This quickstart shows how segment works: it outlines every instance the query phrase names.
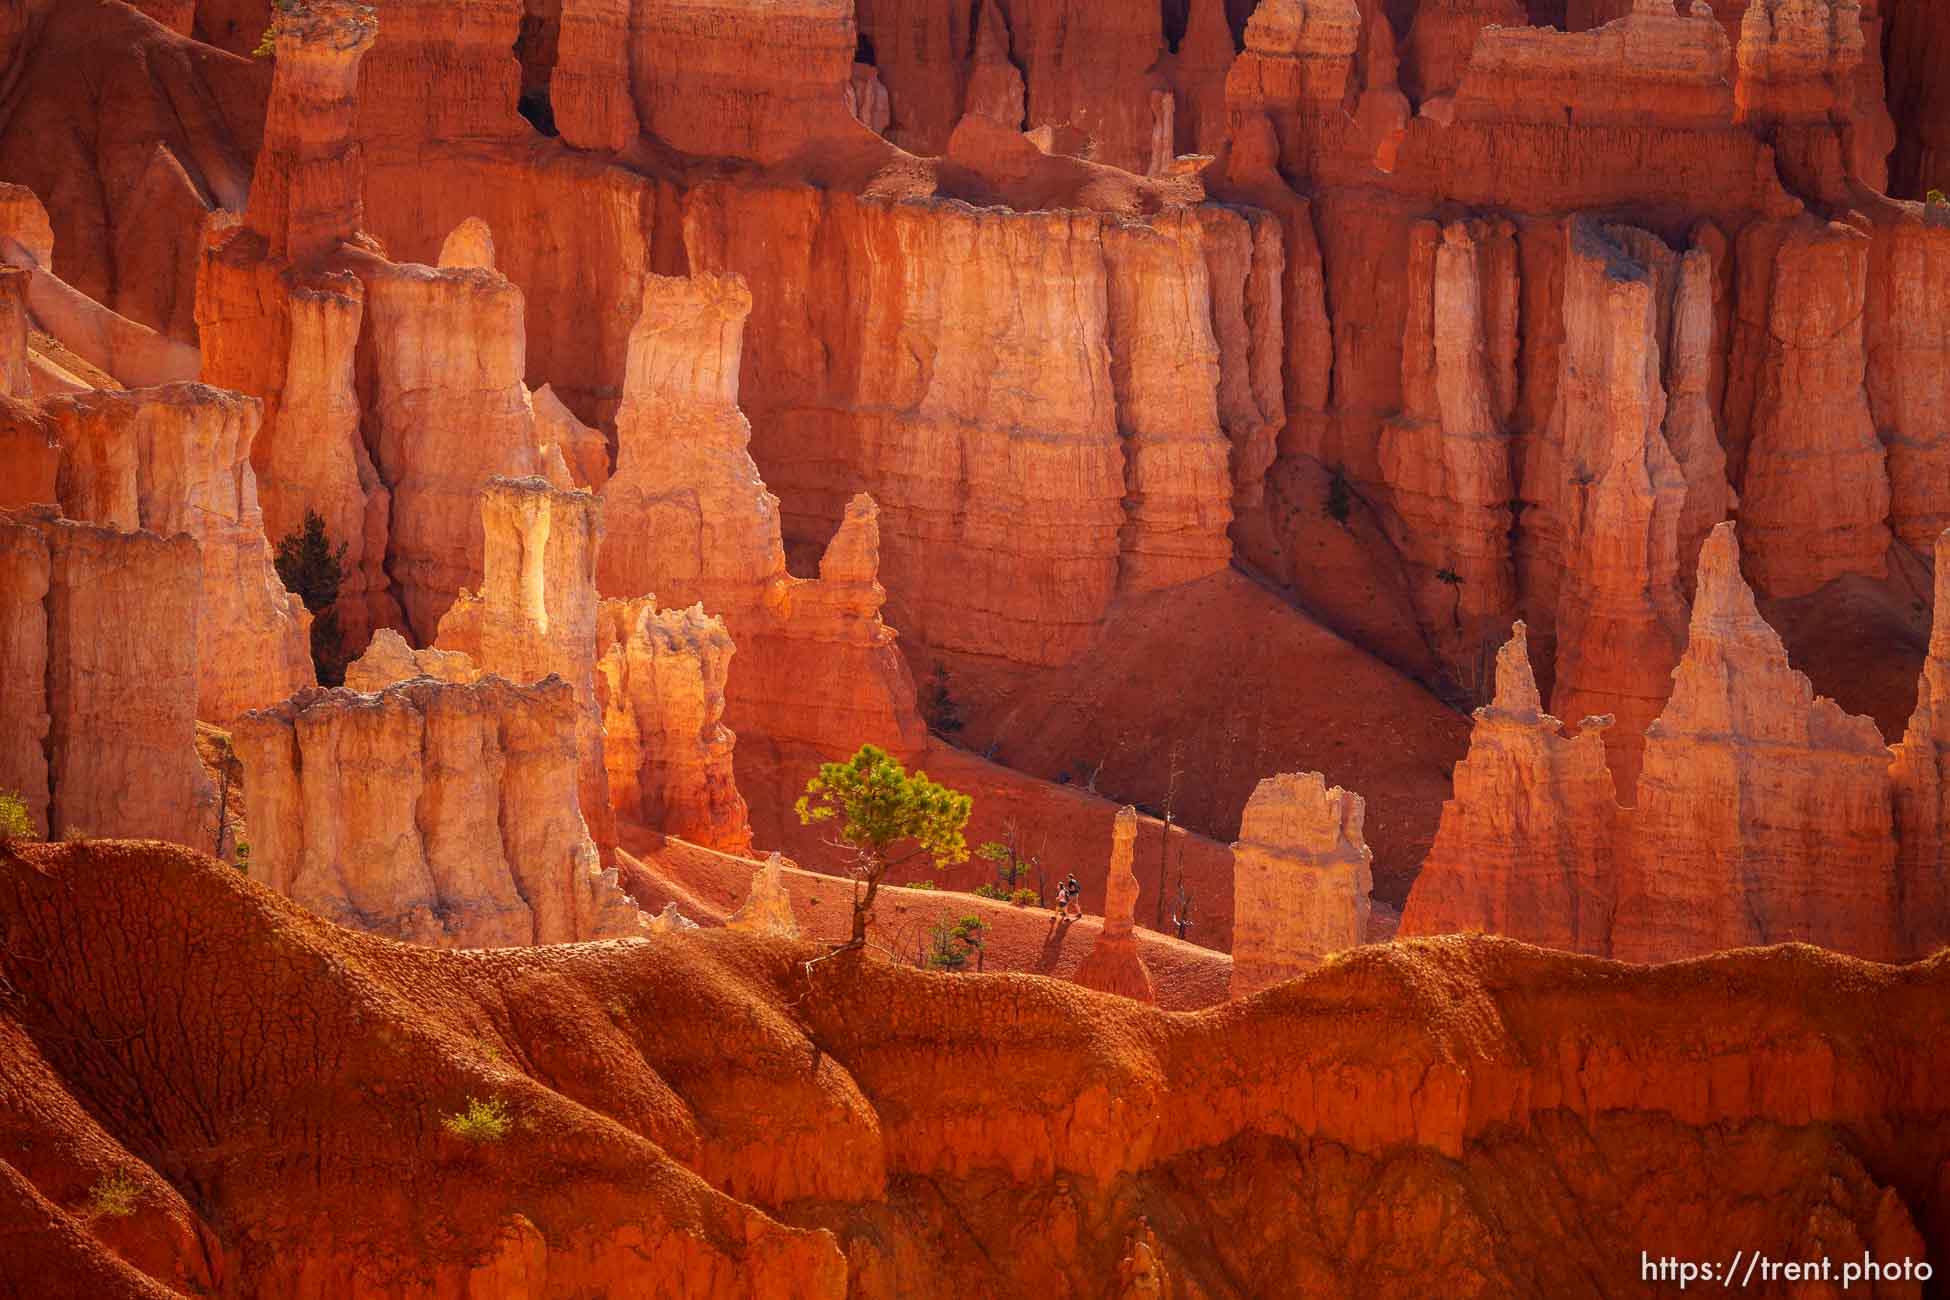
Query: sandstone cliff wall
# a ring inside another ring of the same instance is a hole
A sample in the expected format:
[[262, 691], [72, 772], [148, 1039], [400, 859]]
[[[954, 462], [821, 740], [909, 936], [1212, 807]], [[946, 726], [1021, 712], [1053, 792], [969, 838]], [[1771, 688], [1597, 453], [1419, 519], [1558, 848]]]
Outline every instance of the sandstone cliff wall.
[[47, 401], [45, 410], [63, 448], [57, 496], [65, 517], [124, 529], [192, 537], [201, 551], [196, 716], [225, 724], [248, 709], [268, 705], [313, 682], [307, 635], [310, 620], [298, 598], [286, 591], [273, 568], [248, 455], [257, 426], [258, 404], [246, 397], [196, 384], [128, 391], [95, 391]]
[[558, 677], [521, 687], [491, 676], [469, 685], [411, 680], [375, 694], [307, 689], [275, 708], [248, 714], [235, 728], [235, 745], [244, 764], [254, 873], [272, 888], [340, 924], [418, 943], [472, 947], [559, 943], [639, 933], [638, 910], [616, 886], [614, 871], [603, 871], [577, 802], [576, 692]]
[[0, 728], [0, 788], [20, 794], [38, 833], [48, 836], [125, 836], [201, 844], [214, 823], [214, 795], [195, 755], [202, 581], [195, 540], [59, 519], [51, 506], [0, 513], [0, 675], [7, 707]]

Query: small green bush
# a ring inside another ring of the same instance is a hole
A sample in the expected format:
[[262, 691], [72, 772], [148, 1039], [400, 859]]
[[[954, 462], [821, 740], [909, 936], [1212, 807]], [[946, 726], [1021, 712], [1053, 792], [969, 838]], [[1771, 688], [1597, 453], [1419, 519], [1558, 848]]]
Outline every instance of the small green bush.
[[1008, 890], [997, 884], [986, 882], [975, 887], [972, 892], [978, 897], [1005, 902], [1010, 896]]
[[926, 724], [934, 731], [943, 735], [953, 735], [965, 727], [958, 702], [952, 693], [949, 672], [945, 665], [937, 662], [929, 687], [923, 692], [921, 707]]
[[1009, 897], [1009, 901], [1016, 906], [1037, 906], [1041, 904], [1041, 895], [1033, 888], [1022, 888], [1014, 891]]
[[934, 891], [937, 887], [935, 883], [931, 881], [916, 881], [900, 886], [902, 888], [918, 890]]
[[1347, 523], [1351, 513], [1352, 493], [1343, 468], [1337, 465], [1332, 469], [1325, 503], [1323, 509], [1326, 515], [1343, 525]]
[[1926, 203], [1930, 205], [1943, 206], [1950, 206], [1950, 197], [1943, 190], [1932, 188], [1926, 194]]
[[0, 843], [12, 840], [30, 840], [38, 837], [23, 797], [16, 791], [0, 790]]
[[314, 615], [311, 633], [311, 648], [316, 675], [324, 686], [342, 685], [346, 661], [335, 603], [343, 580], [347, 543], [332, 545], [322, 518], [314, 510], [307, 510], [302, 526], [277, 542], [273, 564], [285, 589], [299, 596], [307, 611]]
[[90, 1190], [90, 1209], [92, 1217], [126, 1218], [132, 1216], [142, 1195], [142, 1187], [125, 1171], [119, 1169], [102, 1177]]
[[980, 957], [984, 924], [979, 917], [970, 915], [953, 922], [944, 920], [936, 924], [931, 934], [931, 947], [928, 958], [929, 966], [947, 971], [959, 971], [965, 967], [971, 952]]
[[441, 1124], [448, 1132], [464, 1140], [479, 1143], [499, 1142], [506, 1137], [513, 1124], [513, 1119], [505, 1103], [498, 1098], [469, 1098], [465, 1110], [442, 1117]]

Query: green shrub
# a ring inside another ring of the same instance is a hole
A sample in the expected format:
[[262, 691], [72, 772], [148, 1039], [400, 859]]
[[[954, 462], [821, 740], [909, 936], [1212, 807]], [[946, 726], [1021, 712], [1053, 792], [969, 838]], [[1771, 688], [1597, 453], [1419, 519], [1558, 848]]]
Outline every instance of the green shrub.
[[[938, 868], [968, 859], [963, 830], [973, 809], [971, 797], [930, 781], [922, 770], [910, 775], [891, 755], [870, 744], [862, 746], [848, 763], [823, 763], [794, 807], [803, 825], [837, 820], [842, 843], [854, 852], [846, 875], [867, 887], [855, 895], [849, 941], [834, 951], [856, 951], [866, 946], [868, 924], [877, 892], [891, 867], [925, 856]], [[893, 848], [907, 841], [914, 846], [896, 859]]]
[[314, 618], [311, 631], [311, 649], [316, 673], [322, 685], [333, 686], [343, 684], [346, 661], [335, 603], [343, 581], [347, 544], [332, 545], [321, 516], [309, 509], [300, 528], [280, 539], [275, 548], [274, 566], [283, 585], [298, 597]]
[[986, 882], [975, 887], [972, 892], [977, 896], [988, 899], [1000, 901], [1006, 901], [1009, 897], [1009, 891], [1001, 885]]
[[314, 510], [307, 510], [302, 526], [280, 540], [275, 547], [274, 566], [280, 579], [288, 590], [298, 595], [308, 611], [316, 614], [330, 607], [336, 600], [344, 575], [345, 543], [332, 547], [323, 519]]
[[126, 1171], [117, 1169], [98, 1180], [89, 1192], [91, 1217], [126, 1218], [134, 1214], [136, 1206], [142, 1195], [142, 1188]]
[[1016, 906], [1037, 906], [1041, 904], [1041, 895], [1033, 888], [1022, 888], [1014, 891], [1009, 897], [1009, 901]]
[[979, 917], [970, 915], [953, 922], [944, 920], [936, 924], [931, 934], [931, 947], [928, 959], [929, 965], [941, 970], [956, 971], [965, 968], [971, 952], [978, 957], [978, 969], [982, 950], [981, 933], [985, 926]]
[[479, 1143], [499, 1142], [505, 1138], [514, 1122], [505, 1103], [497, 1098], [469, 1098], [465, 1110], [442, 1117], [441, 1124], [448, 1132], [464, 1140]]
[[23, 798], [16, 791], [0, 790], [0, 843], [12, 840], [29, 840], [37, 838], [37, 834]]
[[926, 725], [938, 734], [952, 735], [965, 727], [958, 702], [952, 694], [948, 669], [944, 664], [937, 662], [930, 684], [922, 694], [921, 708]]
[[1326, 499], [1323, 510], [1326, 515], [1343, 525], [1347, 523], [1351, 513], [1352, 492], [1343, 467], [1337, 465], [1332, 468]]
[[1938, 206], [1950, 205], [1950, 197], [1943, 190], [1932, 188], [1926, 194], [1926, 204]]
[[935, 891], [937, 887], [935, 883], [931, 881], [916, 881], [898, 887], [909, 889], [931, 891]]

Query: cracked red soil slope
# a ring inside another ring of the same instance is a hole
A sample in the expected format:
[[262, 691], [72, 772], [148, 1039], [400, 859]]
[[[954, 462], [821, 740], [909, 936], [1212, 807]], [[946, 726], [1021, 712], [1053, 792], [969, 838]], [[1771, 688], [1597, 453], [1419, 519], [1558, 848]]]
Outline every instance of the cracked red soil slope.
[[[1123, 1296], [1119, 1266], [1140, 1238], [1157, 1254], [1173, 1297], [1637, 1295], [1639, 1251], [1713, 1259], [1733, 1249], [1894, 1256], [1950, 1250], [1950, 956], [1897, 970], [1794, 947], [1742, 952], [1650, 970], [1469, 937], [1369, 947], [1248, 1001], [1194, 1014], [1170, 1014], [1039, 977], [932, 975], [879, 963], [802, 968], [814, 948], [717, 930], [556, 948], [463, 952], [413, 948], [334, 928], [206, 858], [158, 844], [89, 842], [0, 853], [0, 1295], [121, 1296]], [[504, 1099], [517, 1121], [502, 1142], [468, 1145], [439, 1124], [471, 1096]], [[139, 1185], [133, 1215], [90, 1217], [90, 1188], [117, 1170]]]

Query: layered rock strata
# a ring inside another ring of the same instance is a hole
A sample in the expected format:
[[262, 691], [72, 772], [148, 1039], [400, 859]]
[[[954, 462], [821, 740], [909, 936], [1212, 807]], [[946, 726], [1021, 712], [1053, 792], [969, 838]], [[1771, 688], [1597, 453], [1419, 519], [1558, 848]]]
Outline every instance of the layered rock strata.
[[94, 391], [48, 400], [44, 412], [62, 444], [58, 499], [66, 518], [165, 535], [188, 534], [201, 551], [197, 717], [225, 724], [247, 710], [271, 704], [314, 680], [308, 641], [309, 618], [298, 598], [285, 590], [272, 565], [248, 454], [258, 421], [258, 403], [248, 398], [199, 385], [185, 384], [133, 391]]
[[1733, 48], [1723, 27], [1710, 12], [1676, 12], [1670, 0], [1624, 0], [1625, 13], [1587, 31], [1570, 33], [1519, 22], [1480, 30], [1467, 54], [1452, 108], [1457, 117], [1485, 121], [1563, 122], [1628, 126], [1643, 121], [1648, 105], [1656, 103], [1660, 121], [1709, 129], [1729, 123], [1735, 112]]
[[1233, 966], [1229, 995], [1239, 999], [1315, 968], [1329, 958], [1366, 942], [1372, 885], [1371, 854], [1361, 837], [1365, 803], [1358, 794], [1328, 785], [1319, 773], [1273, 776], [1260, 781], [1242, 816], [1240, 838], [1233, 846], [1234, 917]]
[[1904, 952], [1920, 959], [1950, 943], [1950, 531], [1940, 535], [1935, 548], [1935, 608], [1929, 652], [1918, 684], [1916, 705], [1900, 743], [1892, 747], [1891, 777], [1896, 831], [1897, 906], [1903, 927]]
[[[1890, 488], [1889, 523], [1896, 538], [1921, 554], [1928, 552], [1950, 520], [1950, 321], [1929, 305], [1950, 299], [1950, 205], [1885, 204], [1867, 205], [1874, 219], [1864, 311], [1868, 393], [1874, 422], [1885, 445]], [[1946, 24], [1946, 49], [1950, 51], [1950, 24]], [[1941, 183], [1950, 189], [1950, 174]]]
[[1671, 701], [1648, 733], [1633, 826], [1633, 847], [1619, 887], [1611, 954], [1632, 961], [1663, 960], [1741, 946], [1798, 940], [1884, 961], [1902, 956], [1888, 751], [1871, 719], [1847, 715], [1790, 666], [1779, 636], [1762, 620], [1740, 571], [1740, 550], [1731, 524], [1722, 524], [1710, 537], [1702, 553], [1686, 653], [1675, 672]]
[[408, 626], [419, 640], [429, 640], [459, 590], [481, 583], [485, 556], [479, 496], [492, 477], [524, 479], [543, 473], [530, 396], [523, 382], [525, 367], [524, 298], [518, 288], [491, 269], [468, 266], [434, 268], [361, 256], [350, 262], [365, 285], [365, 338], [374, 362], [368, 403], [374, 466], [390, 497], [386, 568], [398, 593]]
[[[754, 421], [753, 451], [783, 503], [783, 535], [796, 544], [830, 535], [852, 494], [870, 490], [881, 510], [890, 619], [907, 635], [938, 649], [965, 650], [1034, 665], [1065, 663], [1091, 641], [1117, 593], [1184, 581], [1226, 566], [1231, 500], [1254, 483], [1253, 418], [1235, 397], [1220, 414], [1218, 392], [1228, 376], [1262, 375], [1253, 405], [1267, 399], [1265, 368], [1280, 321], [1269, 291], [1278, 263], [1270, 240], [1252, 238], [1249, 219], [1229, 212], [1163, 213], [1140, 223], [1099, 213], [978, 211], [942, 202], [889, 202], [807, 190], [756, 191], [707, 184], [686, 198], [686, 243], [695, 266], [740, 272], [755, 295], [828, 304], [817, 311], [754, 315], [745, 353], [745, 400]], [[1208, 257], [1234, 259], [1229, 268], [1261, 303], [1244, 327], [1226, 311], [1216, 327]], [[823, 286], [856, 267], [868, 279], [846, 295], [826, 296]], [[1228, 444], [1236, 431], [1249, 448], [1236, 480]], [[761, 233], [784, 228], [799, 232], [785, 241]], [[1220, 338], [1242, 350], [1226, 357]]]
[[247, 714], [235, 727], [234, 743], [244, 764], [254, 877], [339, 924], [412, 942], [453, 947], [487, 947], [570, 942], [638, 934], [640, 914], [601, 863], [577, 804], [576, 693], [558, 677], [521, 687], [492, 676], [466, 685], [415, 679], [374, 694], [306, 689], [275, 708]]
[[479, 592], [463, 591], [440, 620], [438, 649], [464, 653], [480, 671], [525, 684], [553, 674], [571, 685], [574, 698], [577, 783], [583, 818], [605, 856], [614, 851], [616, 831], [605, 762], [604, 712], [597, 686], [599, 607], [595, 578], [596, 558], [604, 534], [600, 504], [588, 493], [557, 490], [541, 479], [495, 479], [488, 482], [476, 505], [484, 537], [483, 577]]
[[[1525, 482], [1540, 500], [1523, 522], [1536, 533], [1534, 600], [1555, 584], [1556, 655], [1552, 710], [1565, 718], [1610, 713], [1619, 723], [1605, 734], [1619, 788], [1629, 794], [1635, 782], [1643, 733], [1664, 704], [1685, 639], [1685, 602], [1678, 573], [1692, 566], [1680, 532], [1696, 495], [1704, 512], [1724, 511], [1728, 497], [1714, 425], [1697, 392], [1670, 402], [1664, 380], [1676, 341], [1704, 345], [1696, 330], [1712, 271], [1690, 252], [1694, 273], [1681, 278], [1681, 260], [1655, 236], [1624, 227], [1599, 228], [1578, 218], [1568, 225], [1565, 266], [1563, 368], [1550, 425], [1530, 449]], [[1676, 441], [1696, 463], [1697, 493], [1673, 449]]]
[[750, 853], [752, 839], [745, 801], [736, 784], [733, 763], [735, 736], [723, 723], [726, 683], [735, 648], [722, 620], [705, 614], [700, 606], [659, 611], [649, 596], [632, 601], [604, 600], [599, 611], [597, 692], [603, 708], [604, 750], [610, 800], [621, 813], [669, 834], [731, 854]]
[[1472, 931], [1505, 935], [1542, 946], [1608, 955], [1618, 882], [1615, 844], [1619, 812], [1600, 728], [1587, 719], [1575, 738], [1562, 735], [1562, 722], [1543, 711], [1528, 656], [1524, 623], [1498, 653], [1496, 695], [1492, 703], [1475, 711], [1468, 756], [1454, 769], [1455, 796], [1444, 805], [1436, 839], [1403, 909], [1399, 934], [1405, 936]]
[[1738, 240], [1737, 326], [1732, 348], [1728, 435], [1740, 469], [1741, 520], [1749, 574], [1761, 595], [1775, 599], [1803, 595], [1846, 573], [1882, 577], [1889, 543], [1890, 483], [1866, 384], [1866, 306], [1871, 237], [1855, 225], [1803, 217], [1754, 224]]
[[1072, 979], [1084, 986], [1150, 1003], [1155, 1000], [1151, 977], [1138, 954], [1133, 934], [1134, 912], [1140, 888], [1132, 867], [1138, 823], [1135, 807], [1121, 808], [1113, 822], [1110, 859], [1106, 873], [1102, 929]]
[[195, 751], [202, 584], [197, 544], [192, 538], [68, 521], [46, 506], [0, 513], [0, 711], [0, 789], [19, 794], [38, 834], [51, 838], [104, 836], [164, 839], [201, 845], [214, 822], [214, 798]]
[[[353, 0], [309, 0], [304, 4], [274, 7], [267, 36], [276, 52], [263, 140], [252, 175], [245, 225], [263, 239], [267, 255], [299, 266], [317, 261], [362, 226], [362, 161], [358, 127], [360, 67], [381, 29], [373, 6]], [[401, 20], [397, 12], [388, 15], [388, 29]]]
[[751, 429], [737, 403], [741, 350], [752, 296], [740, 277], [704, 274], [688, 278], [651, 277], [646, 281], [619, 412], [616, 474], [602, 488], [605, 533], [596, 574], [603, 595], [628, 601], [652, 593], [665, 608], [701, 603], [704, 613], [722, 618], [739, 650], [738, 668], [726, 681], [728, 716], [741, 734], [847, 753], [867, 739], [904, 754], [924, 743], [910, 676], [878, 611], [887, 597], [877, 578], [880, 561], [879, 515], [872, 499], [861, 495], [847, 503], [842, 524], [827, 545], [818, 580], [797, 579], [786, 572], [776, 498], [767, 490], [747, 449]]
[[386, 569], [391, 503], [361, 431], [362, 414], [355, 354], [366, 320], [366, 287], [356, 275], [327, 267], [324, 259], [357, 237], [363, 217], [362, 148], [356, 132], [360, 65], [377, 32], [371, 7], [333, 0], [275, 16], [273, 35], [278, 48], [265, 133], [243, 218], [218, 213], [208, 225], [198, 266], [195, 313], [205, 382], [255, 395], [263, 404], [261, 424], [250, 449], [268, 537], [279, 539], [300, 532], [310, 512], [319, 515], [332, 546], [345, 546], [344, 575], [333, 610], [347, 648], [359, 651], [375, 627], [403, 624]]
[[1418, 222], [1410, 235], [1408, 279], [1410, 302], [1402, 344], [1403, 414], [1383, 428], [1379, 466], [1397, 517], [1392, 539], [1407, 561], [1416, 609], [1431, 639], [1453, 664], [1467, 663], [1515, 600], [1509, 505], [1514, 497], [1511, 442], [1507, 431], [1515, 409], [1518, 311], [1517, 248], [1510, 222]]

